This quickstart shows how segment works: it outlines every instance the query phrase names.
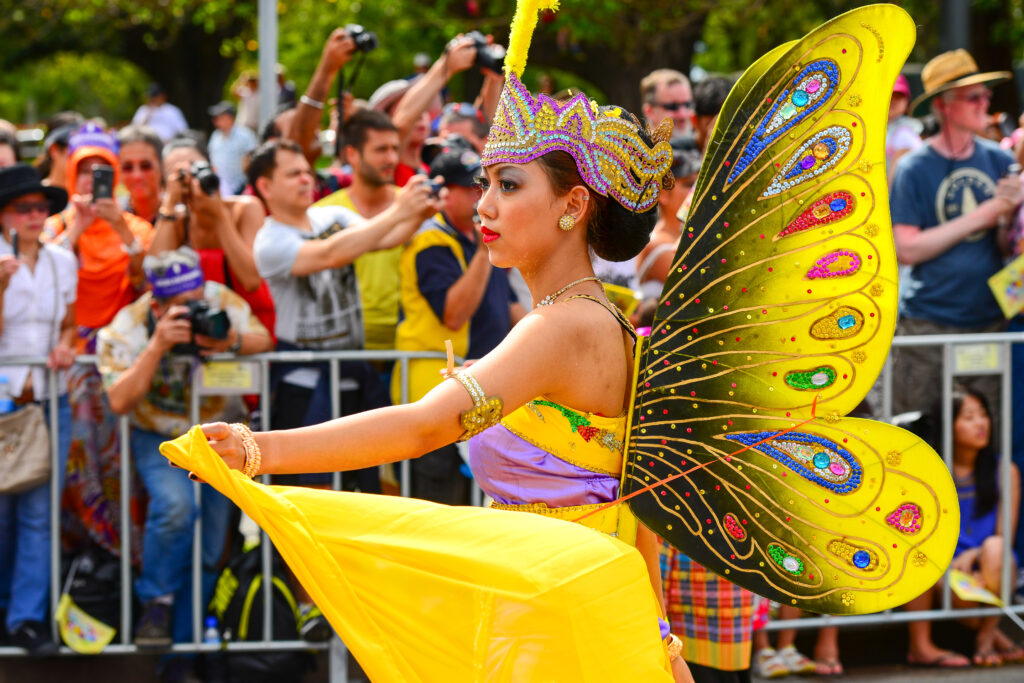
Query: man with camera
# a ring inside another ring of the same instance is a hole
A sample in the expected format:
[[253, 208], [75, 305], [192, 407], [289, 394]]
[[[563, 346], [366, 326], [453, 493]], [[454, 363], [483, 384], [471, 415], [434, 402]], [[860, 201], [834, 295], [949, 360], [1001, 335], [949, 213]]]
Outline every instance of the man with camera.
[[[144, 605], [135, 633], [135, 643], [141, 647], [160, 648], [191, 637], [189, 569], [196, 507], [194, 491], [186, 471], [169, 467], [158, 451], [159, 443], [185, 433], [192, 423], [188, 410], [192, 376], [197, 360], [214, 353], [252, 354], [272, 349], [270, 336], [241, 298], [219, 283], [204, 281], [197, 254], [187, 247], [146, 258], [145, 272], [152, 289], [123, 309], [99, 332], [97, 348], [100, 370], [112, 410], [119, 415], [132, 414], [131, 448], [134, 465], [149, 495], [143, 543], [141, 572], [134, 589]], [[207, 486], [202, 491], [204, 594], [212, 588], [216, 565], [222, 554], [229, 516], [227, 500]], [[247, 412], [239, 397], [204, 396], [200, 402], [200, 421], [245, 421]]]
[[156, 230], [150, 250], [154, 255], [186, 245], [197, 251], [205, 279], [225, 284], [248, 303], [254, 314], [269, 331], [273, 330], [275, 322], [274, 307], [269, 290], [257, 271], [253, 254], [255, 237], [266, 215], [262, 203], [256, 197], [243, 195], [222, 197], [218, 189], [220, 183], [198, 143], [192, 138], [181, 137], [168, 142], [163, 148], [162, 163], [165, 173], [165, 186], [155, 224]]
[[422, 167], [421, 157], [423, 144], [430, 133], [430, 121], [441, 112], [441, 92], [454, 75], [476, 66], [484, 76], [484, 84], [479, 97], [480, 107], [484, 112], [485, 123], [489, 122], [496, 107], [504, 81], [502, 74], [503, 49], [478, 32], [472, 32], [452, 39], [441, 56], [423, 76], [417, 78], [400, 97], [391, 102], [382, 102], [399, 131], [402, 143], [401, 158], [396, 174], [396, 183], [401, 186]]
[[[492, 267], [480, 236], [476, 205], [482, 195], [475, 178], [481, 173], [480, 156], [465, 139], [452, 135], [440, 144], [429, 164], [431, 177], [441, 176], [445, 189], [440, 212], [423, 223], [401, 254], [400, 262], [402, 319], [397, 328], [396, 349], [410, 351], [445, 351], [445, 339], [452, 339], [455, 354], [464, 358], [482, 358], [502, 341], [512, 325], [526, 314], [512, 291], [505, 269]], [[411, 461], [412, 496], [449, 504], [469, 504], [469, 480], [460, 473], [461, 458], [455, 445], [450, 445]], [[422, 359], [409, 362], [409, 401], [419, 400], [442, 380], [443, 359]], [[401, 364], [396, 364], [392, 384], [392, 398], [398, 403], [401, 389]]]
[[[340, 206], [355, 212], [364, 219], [371, 219], [391, 207], [399, 190], [394, 185], [395, 172], [399, 159], [399, 134], [391, 120], [381, 112], [370, 110], [359, 110], [342, 126], [343, 160], [352, 168], [352, 184], [317, 202], [315, 206]], [[369, 252], [355, 259], [354, 266], [363, 308], [364, 346], [368, 349], [394, 349], [395, 327], [398, 322], [398, 299], [399, 281], [398, 266], [401, 244], [390, 249]]]

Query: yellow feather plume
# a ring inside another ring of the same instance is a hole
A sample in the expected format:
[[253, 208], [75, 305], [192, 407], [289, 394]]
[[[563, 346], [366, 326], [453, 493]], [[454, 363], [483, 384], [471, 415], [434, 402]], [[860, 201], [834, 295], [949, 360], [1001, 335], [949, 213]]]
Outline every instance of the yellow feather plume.
[[528, 51], [538, 19], [538, 13], [543, 10], [557, 11], [559, 4], [558, 0], [519, 0], [511, 24], [509, 42], [504, 62], [505, 74], [514, 73], [521, 78], [526, 64]]

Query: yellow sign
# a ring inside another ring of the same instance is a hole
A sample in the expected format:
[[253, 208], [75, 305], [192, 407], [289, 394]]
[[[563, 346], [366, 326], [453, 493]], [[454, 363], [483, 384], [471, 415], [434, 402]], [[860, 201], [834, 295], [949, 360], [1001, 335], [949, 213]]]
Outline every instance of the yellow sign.
[[202, 374], [201, 383], [205, 393], [213, 393], [209, 390], [229, 391], [233, 392], [252, 393], [258, 392], [256, 381], [256, 373], [252, 364], [244, 362], [218, 362], [209, 362], [202, 366]]
[[1001, 366], [999, 348], [996, 344], [969, 344], [967, 345], [959, 345], [954, 347], [954, 373], [998, 372]]
[[983, 586], [976, 577], [959, 570], [953, 569], [950, 573], [950, 586], [954, 593], [963, 600], [969, 602], [978, 602], [1002, 606], [1002, 600]]
[[1024, 255], [1018, 257], [988, 280], [988, 284], [1007, 319], [1012, 318], [1024, 308]]

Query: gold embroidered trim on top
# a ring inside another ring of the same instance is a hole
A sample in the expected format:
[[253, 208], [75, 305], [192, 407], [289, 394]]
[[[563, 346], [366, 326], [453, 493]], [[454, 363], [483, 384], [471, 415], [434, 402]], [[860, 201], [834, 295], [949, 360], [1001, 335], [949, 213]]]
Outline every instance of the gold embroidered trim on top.
[[[545, 502], [517, 505], [511, 505], [492, 502], [490, 507], [494, 509], [528, 512], [573, 522], [582, 516], [597, 509], [604, 507], [604, 504], [582, 505], [551, 508]], [[619, 505], [614, 505], [589, 516], [577, 522], [582, 525], [613, 536], [618, 536], [618, 513]]]

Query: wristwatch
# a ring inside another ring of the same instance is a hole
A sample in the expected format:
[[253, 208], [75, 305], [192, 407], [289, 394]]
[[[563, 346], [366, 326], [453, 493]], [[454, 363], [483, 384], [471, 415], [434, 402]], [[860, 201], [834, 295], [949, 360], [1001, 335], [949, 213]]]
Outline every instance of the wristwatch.
[[238, 354], [242, 346], [242, 336], [239, 332], [237, 335], [236, 341], [227, 349], [230, 353], [234, 354]]
[[121, 248], [124, 252], [130, 256], [135, 256], [139, 254], [143, 251], [143, 247], [136, 237], [135, 237], [129, 245], [121, 244]]

